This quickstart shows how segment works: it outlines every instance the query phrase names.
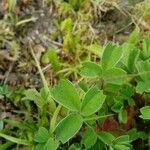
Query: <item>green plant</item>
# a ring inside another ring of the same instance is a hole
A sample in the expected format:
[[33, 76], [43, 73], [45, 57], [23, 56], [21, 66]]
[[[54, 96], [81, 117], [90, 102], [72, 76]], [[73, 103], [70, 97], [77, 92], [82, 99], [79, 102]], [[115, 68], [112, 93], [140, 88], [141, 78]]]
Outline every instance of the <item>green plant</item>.
[[1, 82], [0, 87], [0, 97], [7, 97], [7, 98], [11, 97], [12, 93], [11, 89], [9, 89], [9, 88], [7, 85], [3, 85]]
[[66, 0], [68, 1], [63, 0], [62, 1], [58, 1], [59, 5], [61, 5], [62, 9], [66, 10], [64, 11], [69, 11], [71, 9], [74, 11], [78, 11], [84, 4], [86, 1], [87, 0]]
[[[24, 122], [20, 124], [6, 119], [4, 121], [24, 131], [26, 131], [25, 138], [9, 136], [7, 134], [0, 132], [0, 136], [12, 142], [23, 145], [31, 146], [31, 149], [43, 150], [70, 149], [87, 149], [92, 150], [99, 149], [99, 150], [103, 149], [118, 150], [122, 149], [129, 150], [134, 149], [132, 144], [135, 140], [140, 139], [148, 145], [150, 143], [147, 143], [149, 135], [146, 130], [139, 130], [136, 118], [141, 121], [140, 125], [146, 126], [150, 118], [149, 113], [150, 109], [149, 104], [150, 60], [149, 58], [150, 42], [149, 38], [144, 40], [142, 49], [137, 47], [138, 39], [135, 35], [140, 31], [137, 27], [127, 42], [122, 45], [116, 44], [111, 42], [104, 46], [103, 53], [100, 53], [100, 61], [94, 62], [89, 60], [82, 63], [81, 71], [80, 73], [84, 78], [81, 82], [74, 84], [66, 79], [60, 79], [59, 84], [53, 87], [49, 87], [48, 83], [45, 78], [39, 63], [35, 56], [32, 47], [31, 50], [32, 55], [34, 58], [43, 82], [43, 87], [39, 91], [35, 89], [29, 89], [25, 90], [22, 100], [26, 102], [33, 102], [36, 104], [38, 110], [37, 115], [36, 122], [32, 121], [26, 126]], [[56, 53], [47, 52], [43, 57], [43, 59], [50, 61], [49, 58], [56, 60], [51, 62], [54, 68], [59, 66], [59, 62]], [[0, 92], [6, 96], [8, 92]], [[4, 125], [1, 120], [1, 128]], [[25, 103], [28, 107], [30, 103]], [[0, 90], [3, 91], [9, 91], [7, 90]]]

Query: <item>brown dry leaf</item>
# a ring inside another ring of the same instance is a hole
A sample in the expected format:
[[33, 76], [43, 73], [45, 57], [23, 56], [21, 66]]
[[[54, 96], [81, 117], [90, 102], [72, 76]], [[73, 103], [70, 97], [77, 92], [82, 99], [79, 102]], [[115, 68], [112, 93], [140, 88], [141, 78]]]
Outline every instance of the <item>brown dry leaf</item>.
[[145, 22], [147, 21], [141, 20], [140, 19], [139, 24], [146, 30], [150, 30], [150, 23]]

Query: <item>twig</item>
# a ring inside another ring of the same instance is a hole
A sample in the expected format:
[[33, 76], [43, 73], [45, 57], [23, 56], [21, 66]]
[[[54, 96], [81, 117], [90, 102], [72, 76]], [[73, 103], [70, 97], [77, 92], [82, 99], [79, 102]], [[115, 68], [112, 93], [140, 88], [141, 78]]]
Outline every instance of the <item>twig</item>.
[[30, 44], [30, 47], [31, 53], [36, 63], [36, 65], [39, 71], [43, 84], [45, 88], [45, 89], [49, 91], [48, 85], [44, 75], [40, 66], [39, 61], [38, 61], [32, 48]]

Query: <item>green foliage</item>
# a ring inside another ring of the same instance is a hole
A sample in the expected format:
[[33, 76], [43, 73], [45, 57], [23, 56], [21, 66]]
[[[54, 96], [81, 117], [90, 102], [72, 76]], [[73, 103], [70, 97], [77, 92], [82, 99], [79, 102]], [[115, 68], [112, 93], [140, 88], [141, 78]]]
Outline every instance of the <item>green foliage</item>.
[[55, 100], [62, 105], [67, 108], [73, 111], [77, 111], [80, 110], [80, 106], [81, 108], [80, 104], [80, 102], [81, 104], [80, 99], [77, 93], [75, 88], [74, 87], [72, 83], [66, 80], [61, 80], [57, 86], [52, 90], [52, 94]]
[[16, 0], [7, 0], [8, 2], [9, 12], [14, 12], [15, 7], [17, 2]]
[[144, 61], [139, 61], [137, 64], [137, 69], [139, 73], [140, 75], [141, 73], [140, 77], [143, 81], [147, 81], [150, 80], [150, 76], [146, 75], [150, 72], [150, 61], [148, 60]]
[[128, 59], [127, 66], [128, 70], [130, 73], [134, 72], [135, 65], [137, 61], [139, 54], [139, 50], [135, 49], [131, 50], [130, 49], [130, 53]]
[[143, 94], [141, 93], [148, 92], [146, 93], [150, 92], [150, 85], [149, 87], [150, 83], [150, 79], [149, 81], [143, 82], [144, 81], [139, 81], [136, 87], [136, 89], [137, 93]]
[[141, 107], [140, 111], [142, 115], [140, 117], [144, 119], [149, 119], [150, 121], [150, 106], [146, 106], [142, 108]]
[[115, 144], [125, 144], [129, 142], [129, 135], [123, 135], [117, 138], [112, 142]]
[[96, 142], [97, 140], [97, 135], [93, 129], [89, 128], [88, 127], [84, 133], [83, 132], [81, 143], [84, 144], [87, 149], [91, 148]]
[[94, 43], [96, 44], [92, 44], [88, 46], [85, 47], [89, 50], [87, 51], [89, 51], [93, 53], [99, 57], [103, 56], [102, 55], [103, 49], [101, 45], [99, 44]]
[[56, 135], [56, 139], [60, 140], [63, 144], [65, 143], [77, 133], [80, 129], [82, 125], [83, 121], [83, 119], [81, 118], [82, 117], [76, 114], [71, 114], [67, 116], [67, 117], [60, 121], [56, 127], [56, 131], [55, 129]]
[[143, 60], [149, 59], [150, 57], [150, 39], [148, 38], [143, 40], [143, 46], [142, 44], [143, 48], [141, 52], [141, 56]]
[[146, 140], [147, 138], [147, 134], [143, 131], [137, 131], [137, 129], [136, 128], [132, 128], [132, 129], [128, 131], [128, 134], [130, 138], [130, 141], [134, 141], [139, 138], [143, 140]]
[[40, 127], [34, 138], [34, 142], [35, 141], [39, 143], [44, 143], [48, 140], [49, 136], [48, 130], [43, 127]]
[[81, 71], [81, 75], [85, 76], [86, 77], [90, 77], [88, 78], [93, 77], [98, 77], [102, 74], [102, 70], [100, 66], [95, 63], [88, 61], [90, 62], [85, 62], [81, 65], [83, 66]]
[[120, 136], [116, 138], [111, 134], [106, 132], [101, 132], [100, 134], [99, 132], [98, 138], [107, 145], [108, 145], [110, 149], [119, 150], [124, 149], [129, 150], [131, 149], [131, 145], [129, 144], [130, 140], [129, 142], [129, 136], [127, 135]]
[[104, 143], [107, 145], [111, 145], [113, 141], [115, 138], [112, 134], [102, 131], [102, 133], [101, 131], [98, 135], [98, 138]]
[[73, 27], [73, 23], [71, 18], [68, 18], [66, 19], [62, 22], [61, 23], [60, 28], [62, 32], [69, 33], [72, 31]]
[[44, 89], [43, 87], [40, 91], [39, 93], [36, 89], [29, 89], [24, 92], [25, 95], [24, 99], [31, 100], [35, 101], [35, 102], [40, 109], [42, 109], [42, 108], [48, 101], [49, 97], [49, 93], [47, 93]]
[[81, 114], [84, 116], [89, 116], [93, 114], [99, 110], [102, 106], [104, 102], [106, 97], [102, 92], [103, 91], [101, 91], [96, 87], [91, 87], [93, 88], [89, 89], [90, 90], [86, 92], [88, 93], [86, 93], [82, 103], [81, 110]]
[[60, 70], [60, 62], [57, 54], [56, 49], [51, 49], [47, 51], [42, 57], [42, 62], [48, 64], [46, 63], [50, 63], [52, 66], [53, 70], [57, 72], [58, 71]]
[[[115, 67], [114, 68], [106, 70], [103, 74], [103, 76], [104, 80], [108, 83], [114, 84], [118, 84], [119, 85], [124, 83], [124, 79], [123, 78], [126, 74], [126, 73], [123, 69]], [[114, 77], [114, 81], [113, 79]]]
[[119, 116], [118, 117], [120, 122], [125, 123], [127, 122], [127, 114], [126, 110], [120, 110], [119, 112]]
[[135, 29], [130, 35], [128, 41], [128, 43], [134, 44], [134, 45], [138, 42], [139, 38], [140, 29], [137, 25]]
[[59, 144], [59, 142], [54, 140], [52, 137], [51, 138], [47, 129], [43, 127], [40, 127], [38, 131], [37, 132], [34, 137], [34, 141], [38, 143], [36, 147], [36, 150], [40, 150], [44, 149], [45, 150], [49, 150], [51, 148], [52, 150], [56, 150]]
[[2, 96], [6, 96], [4, 97], [10, 98], [12, 94], [12, 90], [6, 85], [0, 85], [0, 98]]
[[[81, 73], [84, 77], [91, 78], [88, 80], [95, 80], [95, 84], [98, 84], [96, 79], [100, 78], [98, 80], [103, 86], [103, 90], [107, 91], [106, 97], [106, 101], [109, 106], [111, 106], [111, 110], [118, 114], [118, 119], [121, 124], [129, 124], [127, 123], [129, 116], [128, 111], [125, 107], [125, 102], [128, 102], [128, 104], [131, 108], [136, 104], [132, 98], [136, 89], [136, 92], [141, 94], [145, 93], [148, 97], [149, 91], [149, 83], [150, 79], [149, 78], [150, 67], [149, 56], [147, 57], [149, 50], [148, 42], [146, 38], [146, 40], [143, 47], [144, 51], [136, 48], [136, 44], [138, 41], [137, 35], [139, 31], [137, 27], [131, 35], [128, 42], [122, 45], [122, 47], [114, 44], [110, 43], [105, 47], [100, 64], [97, 64], [89, 61], [87, 65], [83, 63], [83, 67], [81, 69]], [[124, 135], [121, 137], [114, 138], [116, 137], [114, 135], [107, 132], [100, 132], [97, 137], [111, 149], [131, 149], [130, 140], [130, 135], [132, 139], [133, 135], [129, 133], [129, 135]], [[149, 105], [140, 109], [141, 115], [140, 117], [146, 120], [150, 119], [149, 118]], [[139, 138], [146, 139], [146, 136], [144, 132], [141, 132], [136, 135], [134, 140]], [[129, 81], [138, 83], [136, 86]], [[144, 52], [147, 53], [144, 58]], [[91, 65], [89, 68], [89, 64]], [[95, 79], [93, 78], [98, 77]]]
[[122, 55], [122, 51], [121, 47], [118, 46], [112, 43], [110, 43], [105, 47], [102, 57], [102, 68], [105, 72], [105, 70], [113, 68], [119, 61], [121, 59]]
[[[141, 125], [146, 126], [150, 118], [149, 96], [150, 88], [149, 90], [150, 81], [149, 72], [150, 74], [149, 43], [149, 39], [144, 40], [141, 48], [137, 46], [139, 29], [137, 27], [127, 42], [122, 45], [120, 45], [113, 43], [109, 43], [102, 49], [100, 47], [91, 45], [90, 49], [97, 49], [89, 52], [94, 52], [98, 61], [93, 61], [88, 58], [83, 59], [79, 64], [80, 67], [82, 65], [80, 74], [82, 78], [74, 84], [70, 80], [62, 79], [53, 87], [49, 87], [45, 79], [39, 64], [36, 59], [35, 59], [42, 78], [44, 87], [39, 90], [31, 89], [23, 90], [24, 93], [21, 96], [21, 102], [24, 103], [25, 107], [29, 107], [29, 112], [32, 112], [30, 105], [32, 100], [38, 109], [35, 121], [30, 114], [26, 114], [26, 119], [29, 120], [28, 127], [24, 122], [19, 124], [15, 121], [10, 121], [7, 119], [0, 119], [0, 128], [3, 132], [4, 123], [10, 124], [24, 133], [26, 138], [19, 137], [15, 138], [4, 133], [0, 132], [0, 137], [12, 142], [23, 145], [28, 145], [37, 150], [48, 150], [50, 149], [55, 150], [59, 149], [80, 150], [84, 149], [91, 150], [99, 149], [100, 150], [108, 149], [113, 150], [133, 150], [133, 144], [131, 143], [141, 138], [146, 143], [148, 140], [148, 135], [145, 129], [141, 130], [134, 128], [138, 125], [135, 118], [137, 118], [141, 121]], [[57, 54], [54, 50], [50, 50], [43, 55], [42, 62], [51, 63], [54, 70], [58, 73], [65, 70], [60, 69], [61, 64]], [[73, 24], [71, 18], [65, 20], [61, 25], [61, 33], [68, 37], [67, 41], [72, 36]], [[3, 98], [10, 98], [11, 92], [7, 86], [0, 86], [0, 92]], [[51, 100], [54, 99], [54, 103], [57, 107], [51, 112]], [[103, 54], [99, 51], [103, 50]]]
[[53, 138], [49, 138], [45, 145], [44, 150], [50, 150], [48, 149], [55, 150], [57, 149], [59, 145], [58, 141], [54, 141], [54, 139]]

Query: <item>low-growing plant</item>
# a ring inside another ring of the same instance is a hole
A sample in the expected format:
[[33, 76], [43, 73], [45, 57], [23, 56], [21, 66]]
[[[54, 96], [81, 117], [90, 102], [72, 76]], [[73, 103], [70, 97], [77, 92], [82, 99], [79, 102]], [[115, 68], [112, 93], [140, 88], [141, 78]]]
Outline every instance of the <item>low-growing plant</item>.
[[[34, 58], [43, 82], [43, 87], [39, 91], [35, 89], [27, 89], [24, 93], [23, 101], [30, 105], [30, 102], [34, 102], [38, 110], [36, 120], [32, 119], [28, 116], [31, 120], [26, 127], [25, 122], [21, 123], [13, 122], [6, 119], [5, 122], [19, 128], [25, 132], [24, 137], [15, 137], [7, 135], [7, 131], [0, 132], [0, 137], [17, 144], [26, 145], [31, 149], [42, 150], [46, 150], [67, 149], [72, 150], [76, 149], [80, 150], [84, 149], [95, 150], [101, 150], [105, 149], [116, 150], [130, 150], [134, 149], [134, 141], [141, 138], [143, 145], [143, 149], [149, 148], [149, 134], [147, 130], [150, 117], [150, 106], [149, 108], [150, 100], [150, 85], [150, 39], [144, 39], [141, 48], [137, 47], [138, 39], [136, 36], [140, 29], [136, 28], [129, 38], [127, 42], [121, 45], [110, 42], [104, 46], [103, 53], [100, 57], [98, 62], [86, 61], [81, 64], [82, 65], [80, 74], [83, 76], [83, 80], [78, 83], [73, 84], [72, 82], [66, 79], [60, 79], [59, 84], [51, 88], [46, 81], [37, 59], [36, 58], [32, 48], [31, 49], [31, 53]], [[48, 53], [44, 55], [46, 62], [52, 55], [57, 58], [55, 54]], [[58, 61], [53, 64], [54, 69], [59, 70], [59, 64]], [[2, 121], [0, 123], [0, 129], [4, 127]], [[9, 92], [3, 92], [5, 95]], [[6, 145], [2, 145], [3, 148]]]

